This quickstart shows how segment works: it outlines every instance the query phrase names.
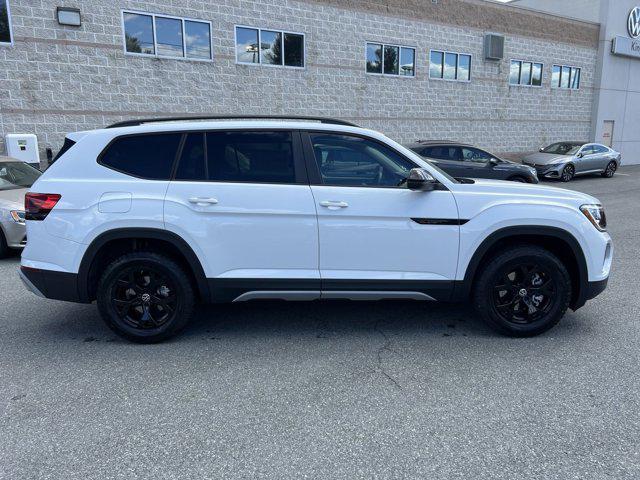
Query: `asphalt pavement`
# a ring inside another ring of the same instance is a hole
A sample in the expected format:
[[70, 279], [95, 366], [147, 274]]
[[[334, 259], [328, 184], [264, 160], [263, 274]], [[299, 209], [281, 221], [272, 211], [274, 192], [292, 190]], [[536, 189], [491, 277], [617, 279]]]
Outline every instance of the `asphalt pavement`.
[[532, 339], [504, 338], [486, 328], [469, 307], [408, 302], [256, 303], [201, 308], [194, 323], [180, 338], [158, 345], [135, 345], [119, 339], [103, 325], [95, 306], [46, 301], [26, 291], [17, 277], [18, 256], [0, 261], [0, 479], [20, 479], [339, 478], [504, 479], [640, 479], [640, 167], [626, 167], [611, 180], [594, 177], [576, 179], [567, 187], [593, 194], [605, 204], [615, 248], [614, 270], [607, 291], [577, 312], [571, 312], [549, 333]]

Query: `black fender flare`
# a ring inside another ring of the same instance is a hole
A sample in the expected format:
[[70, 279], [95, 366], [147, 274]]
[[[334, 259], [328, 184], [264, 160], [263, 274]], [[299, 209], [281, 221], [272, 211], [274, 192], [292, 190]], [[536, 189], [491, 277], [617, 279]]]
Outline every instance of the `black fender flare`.
[[104, 245], [113, 240], [134, 239], [150, 239], [166, 241], [174, 246], [185, 258], [193, 273], [201, 299], [207, 303], [210, 299], [210, 293], [205, 273], [201, 263], [194, 251], [184, 239], [175, 233], [166, 230], [151, 228], [118, 228], [101, 234], [94, 239], [84, 253], [78, 272], [78, 291], [81, 301], [90, 302], [89, 281], [89, 276], [92, 264], [96, 255]]
[[577, 239], [570, 233], [560, 228], [548, 226], [517, 226], [507, 227], [497, 230], [484, 239], [473, 255], [465, 271], [464, 279], [456, 282], [453, 295], [455, 300], [460, 301], [469, 298], [473, 285], [473, 281], [479, 268], [484, 255], [499, 241], [512, 237], [527, 235], [527, 236], [550, 237], [559, 239], [568, 244], [574, 255], [578, 268], [578, 291], [572, 301], [571, 306], [574, 310], [583, 306], [587, 299], [588, 283], [588, 268], [584, 253]]

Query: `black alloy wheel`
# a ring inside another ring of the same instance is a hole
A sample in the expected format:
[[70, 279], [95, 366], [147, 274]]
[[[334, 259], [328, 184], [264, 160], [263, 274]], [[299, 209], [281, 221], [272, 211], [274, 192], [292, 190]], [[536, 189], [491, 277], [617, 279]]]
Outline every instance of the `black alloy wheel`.
[[152, 268], [134, 264], [121, 271], [116, 281], [112, 284], [111, 295], [112, 306], [122, 321], [134, 328], [143, 329], [151, 329], [159, 327], [171, 319], [177, 308], [176, 289], [171, 280], [157, 270]]
[[97, 301], [100, 312], [107, 326], [119, 335], [135, 342], [144, 343], [155, 343], [173, 336], [183, 329], [192, 317], [195, 304], [195, 296], [191, 280], [183, 268], [170, 258], [163, 255], [149, 252], [133, 252], [120, 257], [107, 266], [98, 286]]
[[519, 324], [527, 324], [537, 321], [549, 312], [557, 300], [557, 290], [554, 279], [542, 266], [529, 262], [515, 263], [501, 270], [494, 280], [493, 309], [505, 322]]
[[607, 166], [605, 170], [602, 174], [603, 177], [608, 178], [612, 178], [614, 175], [617, 169], [617, 164], [615, 161], [611, 161]]
[[527, 337], [540, 334], [556, 325], [568, 309], [572, 293], [572, 282], [566, 267], [554, 254], [544, 248], [534, 245], [518, 245], [504, 249], [486, 260], [479, 274], [474, 281], [473, 300], [474, 305], [484, 321], [492, 328], [499, 332], [510, 336]]
[[561, 176], [561, 180], [564, 182], [568, 182], [572, 180], [574, 178], [575, 174], [575, 169], [573, 165], [566, 165], [562, 171]]

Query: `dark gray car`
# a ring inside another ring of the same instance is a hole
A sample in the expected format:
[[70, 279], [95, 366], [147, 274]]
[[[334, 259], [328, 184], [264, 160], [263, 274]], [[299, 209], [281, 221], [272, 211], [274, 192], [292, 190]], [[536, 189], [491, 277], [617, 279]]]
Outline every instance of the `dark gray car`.
[[538, 183], [538, 178], [535, 169], [521, 164], [502, 159], [486, 151], [470, 145], [446, 141], [419, 141], [406, 146], [454, 177], [481, 178], [507, 180], [530, 183]]
[[559, 179], [566, 183], [578, 175], [591, 174], [600, 174], [606, 178], [611, 178], [619, 167], [621, 163], [621, 154], [614, 150], [601, 144], [580, 142], [558, 142], [542, 148], [539, 152], [526, 156], [523, 160], [523, 164], [531, 166], [537, 170], [538, 176], [542, 178]]

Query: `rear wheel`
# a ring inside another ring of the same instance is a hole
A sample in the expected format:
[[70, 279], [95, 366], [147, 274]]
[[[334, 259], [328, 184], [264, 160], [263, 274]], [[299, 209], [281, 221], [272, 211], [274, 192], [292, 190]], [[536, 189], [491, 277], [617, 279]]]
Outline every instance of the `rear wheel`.
[[561, 176], [561, 180], [564, 182], [568, 182], [572, 180], [574, 178], [575, 174], [575, 169], [573, 165], [566, 165], [562, 171]]
[[121, 336], [138, 343], [155, 343], [166, 339], [179, 333], [187, 324], [192, 317], [195, 304], [195, 296], [190, 279], [182, 267], [169, 258], [158, 254], [146, 252], [134, 252], [118, 258], [107, 267], [98, 285], [97, 302], [101, 314], [108, 327]]
[[474, 305], [488, 325], [499, 332], [511, 336], [525, 337], [537, 335], [546, 331], [556, 325], [566, 312], [571, 298], [571, 281], [568, 271], [557, 257], [545, 249], [534, 246], [520, 246], [511, 248], [493, 257], [477, 278], [473, 296]]
[[613, 177], [617, 169], [617, 164], [615, 161], [611, 161], [607, 166], [604, 171], [601, 175], [606, 178], [610, 178]]

